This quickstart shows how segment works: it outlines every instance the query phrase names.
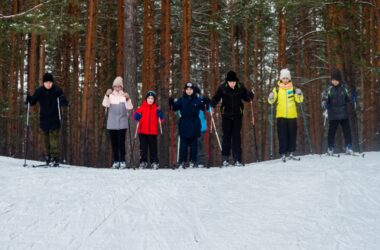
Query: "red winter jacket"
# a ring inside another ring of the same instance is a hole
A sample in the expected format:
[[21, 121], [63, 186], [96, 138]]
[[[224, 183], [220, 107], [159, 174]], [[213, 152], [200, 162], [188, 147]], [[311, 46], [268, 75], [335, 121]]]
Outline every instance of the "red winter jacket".
[[150, 106], [145, 100], [140, 107], [135, 111], [135, 113], [139, 113], [142, 115], [140, 120], [139, 122], [138, 133], [141, 134], [154, 135], [158, 135], [158, 125], [159, 127], [158, 121], [157, 108], [158, 110], [156, 103], [151, 104]]

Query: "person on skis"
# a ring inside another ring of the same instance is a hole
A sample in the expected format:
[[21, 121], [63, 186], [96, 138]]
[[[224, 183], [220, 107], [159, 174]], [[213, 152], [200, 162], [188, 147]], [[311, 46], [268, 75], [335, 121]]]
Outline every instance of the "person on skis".
[[138, 131], [140, 143], [140, 164], [139, 168], [143, 169], [148, 167], [148, 148], [149, 150], [149, 156], [150, 160], [151, 168], [155, 169], [159, 169], [159, 162], [157, 154], [157, 139], [159, 123], [163, 121], [164, 117], [163, 112], [158, 108], [155, 99], [157, 94], [153, 91], [148, 91], [142, 104], [134, 113], [133, 117], [138, 123]]
[[[205, 138], [205, 134], [207, 130], [207, 120], [205, 115], [206, 109], [206, 105], [204, 108], [200, 110], [199, 114], [199, 118], [201, 122], [201, 135], [199, 138], [198, 136], [197, 149], [198, 154], [197, 155], [198, 167], [201, 168], [205, 166], [206, 162], [205, 149], [203, 143], [204, 145]], [[194, 89], [195, 94], [200, 98], [203, 98], [200, 88], [197, 86], [195, 86]]]
[[351, 102], [350, 93], [346, 86], [345, 82], [342, 79], [342, 75], [339, 69], [334, 69], [331, 74], [331, 80], [329, 85], [322, 95], [322, 106], [324, 118], [329, 121], [328, 140], [328, 147], [327, 151], [328, 155], [333, 155], [334, 151], [334, 144], [335, 136], [338, 125], [342, 127], [345, 143], [345, 150], [347, 154], [353, 154], [351, 133], [348, 112], [348, 104]]
[[123, 91], [123, 78], [119, 76], [114, 79], [112, 86], [113, 89], [109, 89], [107, 90], [103, 100], [102, 105], [108, 109], [107, 126], [107, 130], [109, 131], [111, 142], [113, 155], [113, 159], [112, 168], [126, 168], [125, 155], [125, 141], [126, 131], [128, 128], [128, 110], [132, 110], [133, 106], [130, 98], [128, 93]]
[[44, 140], [45, 144], [46, 161], [46, 165], [51, 165], [58, 168], [60, 161], [60, 148], [59, 139], [61, 124], [61, 117], [60, 106], [68, 106], [68, 102], [62, 90], [55, 84], [53, 76], [51, 73], [45, 73], [43, 77], [43, 85], [37, 88], [32, 96], [28, 93], [27, 94], [26, 102], [33, 106], [39, 101], [40, 107], [40, 127], [43, 133]]
[[198, 98], [194, 92], [194, 84], [189, 82], [185, 84], [183, 96], [176, 101], [171, 97], [169, 100], [169, 105], [173, 111], [180, 111], [180, 117], [178, 127], [179, 127], [180, 143], [180, 153], [179, 157], [178, 168], [185, 168], [185, 164], [187, 161], [188, 152], [188, 148], [190, 148], [190, 160], [188, 166], [189, 168], [197, 167], [197, 138], [200, 137], [201, 131], [201, 123], [199, 117], [199, 113], [204, 107], [208, 108], [210, 100], [206, 97]]
[[247, 90], [243, 84], [239, 82], [239, 79], [234, 71], [229, 71], [226, 76], [225, 80], [218, 88], [211, 101], [211, 107], [215, 108], [221, 99], [222, 101], [221, 109], [222, 119], [222, 128], [223, 132], [222, 143], [222, 162], [223, 166], [229, 166], [229, 158], [232, 148], [232, 154], [235, 166], [243, 166], [242, 161], [241, 136], [242, 120], [244, 105], [243, 101], [250, 102], [254, 99], [254, 94], [252, 90]]
[[268, 102], [271, 106], [277, 101], [276, 115], [277, 125], [277, 129], [279, 145], [279, 153], [283, 161], [286, 161], [286, 155], [288, 154], [290, 159], [294, 158], [294, 153], [296, 150], [297, 124], [297, 110], [296, 103], [302, 103], [304, 98], [301, 89], [295, 88], [291, 80], [291, 75], [289, 69], [281, 69], [279, 79], [276, 85], [270, 93], [268, 97]]

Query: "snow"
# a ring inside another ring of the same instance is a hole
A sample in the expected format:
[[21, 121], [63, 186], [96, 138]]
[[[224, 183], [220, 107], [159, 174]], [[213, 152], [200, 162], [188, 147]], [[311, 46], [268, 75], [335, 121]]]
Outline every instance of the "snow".
[[279, 160], [250, 164], [243, 168], [223, 168], [174, 170], [120, 170], [77, 167], [57, 168], [22, 168], [23, 160], [0, 157], [0, 249], [218, 249], [366, 249], [380, 249], [380, 152], [368, 152], [365, 158], [346, 156], [336, 157], [304, 156], [299, 162], [293, 161], [283, 163]]

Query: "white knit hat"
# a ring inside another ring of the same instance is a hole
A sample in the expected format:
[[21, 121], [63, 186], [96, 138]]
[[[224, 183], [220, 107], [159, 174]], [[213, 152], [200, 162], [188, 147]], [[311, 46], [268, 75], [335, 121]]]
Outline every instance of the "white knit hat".
[[123, 78], [119, 76], [117, 76], [113, 82], [112, 87], [119, 86], [123, 87]]
[[283, 68], [280, 72], [280, 76], [279, 79], [282, 80], [284, 78], [288, 78], [290, 81], [291, 79], [290, 71], [286, 68], [284, 70]]

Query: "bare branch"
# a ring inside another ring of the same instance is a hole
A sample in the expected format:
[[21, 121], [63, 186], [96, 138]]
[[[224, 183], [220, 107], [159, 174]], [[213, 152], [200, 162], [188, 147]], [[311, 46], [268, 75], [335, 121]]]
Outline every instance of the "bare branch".
[[48, 1], [41, 3], [23, 12], [12, 15], [5, 16], [1, 14], [0, 15], [0, 19], [10, 19], [15, 18], [28, 14], [30, 12], [35, 11], [33, 10], [37, 9], [50, 2], [52, 0], [48, 0]]

